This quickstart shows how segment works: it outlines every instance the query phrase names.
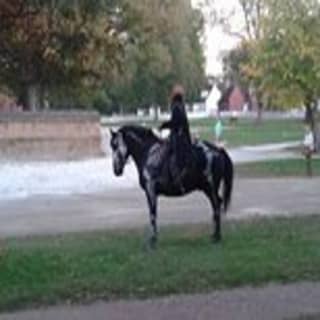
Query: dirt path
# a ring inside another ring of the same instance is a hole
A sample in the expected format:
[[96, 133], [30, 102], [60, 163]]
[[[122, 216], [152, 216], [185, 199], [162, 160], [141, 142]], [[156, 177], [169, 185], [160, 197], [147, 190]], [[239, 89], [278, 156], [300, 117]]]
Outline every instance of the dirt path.
[[[135, 189], [126, 189], [122, 191], [83, 196], [57, 197], [47, 196], [18, 201], [0, 202], [0, 238], [40, 234], [51, 234], [78, 231], [86, 231], [102, 229], [110, 229], [137, 226], [145, 226], [148, 222], [146, 200], [141, 190]], [[293, 179], [240, 179], [236, 180], [232, 207], [225, 219], [236, 218], [246, 218], [253, 215], [275, 215], [320, 214], [320, 178], [308, 179]], [[211, 223], [211, 213], [208, 202], [202, 194], [195, 193], [187, 197], [178, 199], [162, 198], [160, 202], [159, 215], [159, 224]]]
[[100, 302], [85, 306], [60, 306], [47, 309], [37, 310], [11, 314], [6, 314], [0, 315], [0, 320], [54, 320], [58, 319], [81, 320], [93, 319], [96, 320], [139, 320], [143, 319], [162, 320], [180, 319], [187, 320], [230, 320], [269, 320], [300, 319], [300, 316], [304, 315], [312, 316], [319, 315], [313, 319], [320, 319], [320, 283], [301, 283], [290, 285], [270, 285], [266, 287], [257, 289], [251, 288], [244, 288], [232, 290], [218, 291], [205, 295], [177, 296], [144, 301], [128, 301], [106, 303]]

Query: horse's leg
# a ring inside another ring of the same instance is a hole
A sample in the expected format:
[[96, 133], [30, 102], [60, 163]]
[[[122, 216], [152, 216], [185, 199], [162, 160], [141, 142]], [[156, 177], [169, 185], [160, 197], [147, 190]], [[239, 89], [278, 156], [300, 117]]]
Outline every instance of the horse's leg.
[[215, 223], [215, 230], [212, 236], [212, 241], [215, 242], [220, 242], [222, 237], [221, 236], [221, 207], [219, 199], [218, 198], [217, 205], [217, 206], [214, 211], [213, 219]]
[[213, 212], [212, 217], [212, 228], [213, 226], [212, 241], [215, 243], [221, 241], [221, 201], [219, 197], [218, 192], [215, 188], [208, 188], [210, 189], [206, 191], [206, 194], [210, 202], [212, 209]]
[[157, 243], [158, 234], [157, 223], [157, 196], [155, 192], [155, 189], [152, 183], [148, 183], [147, 186], [146, 191], [147, 201], [148, 199], [149, 213], [151, 229], [149, 236], [148, 243], [150, 248], [154, 249]]

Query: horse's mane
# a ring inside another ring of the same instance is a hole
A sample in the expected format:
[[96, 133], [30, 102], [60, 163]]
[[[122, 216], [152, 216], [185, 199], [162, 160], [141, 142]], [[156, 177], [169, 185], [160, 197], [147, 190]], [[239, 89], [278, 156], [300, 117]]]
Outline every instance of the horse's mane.
[[122, 126], [120, 130], [125, 136], [131, 133], [139, 137], [139, 139], [140, 139], [146, 142], [149, 141], [154, 141], [161, 142], [162, 140], [154, 134], [152, 130], [151, 129], [140, 126], [131, 125]]
[[[151, 143], [159, 142], [162, 143], [166, 141], [162, 139], [156, 135], [154, 133], [150, 128], [134, 125], [126, 125], [122, 127], [121, 127], [119, 131], [126, 137], [127, 136], [135, 137], [147, 144]], [[208, 147], [208, 148], [217, 152], [221, 152], [221, 150], [225, 150], [224, 149], [213, 144], [205, 140], [200, 140], [196, 142], [192, 142], [193, 146], [197, 146], [199, 141], [200, 142], [204, 144]]]

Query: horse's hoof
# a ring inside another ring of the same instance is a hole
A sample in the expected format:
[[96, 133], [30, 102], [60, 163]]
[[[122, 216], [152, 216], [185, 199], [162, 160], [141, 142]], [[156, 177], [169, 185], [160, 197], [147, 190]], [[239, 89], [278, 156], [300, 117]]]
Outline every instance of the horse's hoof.
[[146, 243], [145, 248], [147, 252], [151, 252], [156, 250], [157, 248], [157, 239], [152, 237], [152, 238], [149, 239]]
[[157, 247], [157, 238], [153, 237], [152, 237], [149, 242], [149, 245], [152, 250], [155, 250]]
[[221, 242], [222, 238], [221, 239], [221, 235], [215, 234], [211, 236], [211, 240], [213, 244], [217, 244]]

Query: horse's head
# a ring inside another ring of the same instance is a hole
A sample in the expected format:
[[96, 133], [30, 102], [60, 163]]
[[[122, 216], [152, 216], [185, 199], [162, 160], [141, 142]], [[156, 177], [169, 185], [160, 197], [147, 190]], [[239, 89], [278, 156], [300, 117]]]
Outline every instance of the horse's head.
[[116, 176], [121, 176], [123, 173], [127, 160], [129, 156], [128, 148], [124, 139], [123, 133], [119, 130], [115, 132], [111, 130], [111, 138], [110, 143], [112, 151], [113, 161], [113, 169]]

